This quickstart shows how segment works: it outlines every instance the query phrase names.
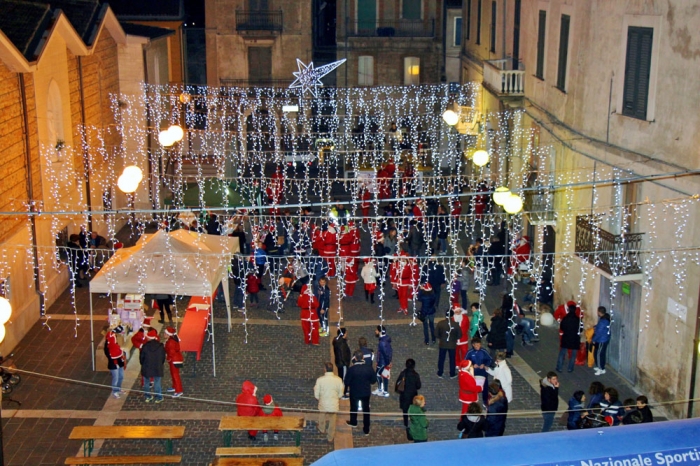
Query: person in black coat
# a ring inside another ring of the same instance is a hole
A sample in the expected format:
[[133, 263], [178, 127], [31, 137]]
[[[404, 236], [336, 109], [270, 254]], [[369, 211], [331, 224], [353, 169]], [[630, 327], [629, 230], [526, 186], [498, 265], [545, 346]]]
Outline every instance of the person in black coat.
[[506, 351], [507, 346], [506, 335], [508, 328], [506, 319], [503, 317], [503, 313], [501, 309], [494, 309], [493, 316], [491, 319], [491, 323], [490, 330], [487, 336], [488, 346], [490, 351], [494, 356], [497, 351]]
[[345, 423], [353, 428], [357, 427], [357, 415], [358, 406], [360, 406], [363, 414], [363, 432], [368, 436], [370, 432], [370, 399], [372, 390], [371, 385], [377, 382], [377, 377], [371, 365], [366, 363], [362, 350], [355, 350], [353, 357], [353, 365], [349, 368], [345, 379], [346, 387], [349, 391], [350, 403], [350, 420]]
[[489, 386], [489, 395], [486, 424], [485, 436], [490, 437], [503, 436], [506, 425], [506, 420], [508, 409], [508, 403], [505, 395], [498, 382], [492, 382]]
[[484, 436], [487, 422], [486, 417], [482, 415], [482, 409], [480, 403], [471, 403], [469, 406], [466, 414], [461, 416], [460, 421], [456, 429], [460, 430], [460, 438], [464, 439], [477, 438], [483, 438]]
[[569, 305], [567, 309], [567, 314], [562, 320], [560, 324], [561, 335], [560, 348], [556, 368], [557, 372], [561, 372], [565, 357], [569, 350], [571, 350], [568, 367], [568, 372], [573, 372], [577, 353], [580, 346], [580, 319], [577, 315], [575, 305]]
[[164, 365], [166, 358], [165, 350], [163, 344], [158, 340], [158, 336], [155, 329], [150, 329], [146, 336], [147, 341], [141, 348], [139, 358], [141, 365], [141, 374], [144, 378], [144, 380], [153, 379], [153, 386], [144, 387], [145, 392], [145, 402], [153, 402], [155, 397], [155, 403], [159, 403], [163, 401], [161, 382], [164, 372]]
[[[347, 333], [346, 328], [342, 327], [337, 329], [337, 336], [333, 341], [333, 345], [335, 360], [335, 364], [338, 370], [338, 376], [342, 378], [344, 381], [351, 362], [351, 351], [347, 342]], [[348, 388], [345, 384], [344, 393], [344, 397], [348, 397]]]
[[403, 413], [403, 418], [407, 433], [408, 440], [411, 440], [409, 430], [409, 425], [408, 410], [413, 402], [413, 398], [417, 395], [421, 387], [421, 382], [419, 374], [415, 370], [416, 361], [412, 359], [407, 359], [405, 364], [406, 368], [400, 373], [397, 379], [397, 387], [401, 380], [405, 379], [404, 388], [399, 397], [400, 407]]

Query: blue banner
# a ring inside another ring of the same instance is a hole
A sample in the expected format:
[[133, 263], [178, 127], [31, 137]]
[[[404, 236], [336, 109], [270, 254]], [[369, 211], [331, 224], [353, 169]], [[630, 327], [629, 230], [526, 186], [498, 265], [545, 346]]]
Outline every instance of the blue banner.
[[672, 450], [667, 450], [663, 451], [642, 453], [633, 455], [614, 456], [590, 459], [583, 459], [553, 463], [544, 463], [536, 465], [538, 466], [669, 466], [673, 465], [682, 466], [700, 466], [700, 451], [695, 447]]

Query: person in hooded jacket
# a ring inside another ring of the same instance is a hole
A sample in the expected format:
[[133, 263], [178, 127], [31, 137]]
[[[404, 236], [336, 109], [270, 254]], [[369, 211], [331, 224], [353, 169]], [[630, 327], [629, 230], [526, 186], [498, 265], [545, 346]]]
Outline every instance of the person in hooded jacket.
[[399, 396], [399, 402], [403, 415], [404, 426], [406, 427], [408, 440], [411, 440], [409, 430], [409, 425], [408, 410], [412, 403], [413, 399], [421, 388], [421, 382], [419, 374], [415, 370], [416, 363], [414, 359], [406, 359], [406, 361], [404, 370], [398, 376], [396, 384], [398, 386], [403, 379], [403, 390]]
[[559, 383], [557, 373], [550, 371], [540, 382], [541, 407], [543, 419], [543, 426], [541, 432], [547, 432], [551, 429], [558, 406], [558, 397]]
[[297, 304], [301, 309], [300, 317], [304, 336], [304, 343], [307, 345], [311, 344], [317, 346], [319, 345], [319, 318], [317, 312], [319, 305], [319, 303], [313, 292], [313, 289], [308, 285], [303, 285], [299, 298], [297, 300]]
[[375, 331], [375, 335], [379, 339], [378, 346], [378, 352], [376, 371], [376, 376], [378, 384], [378, 389], [372, 393], [378, 396], [389, 397], [390, 395], [388, 391], [388, 378], [385, 378], [382, 374], [385, 368], [389, 369], [392, 361], [393, 353], [391, 342], [391, 337], [387, 335], [387, 331], [386, 326], [378, 325]]
[[576, 358], [580, 344], [580, 338], [581, 322], [577, 314], [575, 305], [567, 307], [567, 314], [562, 320], [560, 324], [561, 336], [559, 353], [556, 368], [557, 372], [561, 372], [563, 363], [567, 353], [571, 350], [569, 359], [568, 372], [573, 372]]
[[[333, 346], [336, 366], [338, 371], [338, 376], [344, 381], [351, 362], [351, 351], [347, 341], [347, 329], [341, 326], [337, 331], [337, 335], [333, 341]], [[347, 385], [344, 390], [344, 396], [347, 396]]]
[[594, 345], [595, 371], [595, 375], [600, 375], [605, 374], [606, 356], [607, 350], [610, 340], [610, 329], [611, 319], [604, 306], [599, 306], [597, 312], [599, 320], [596, 324], [592, 341]]
[[353, 357], [353, 364], [348, 371], [346, 378], [346, 383], [349, 391], [350, 403], [350, 420], [345, 423], [352, 428], [358, 427], [357, 421], [358, 409], [363, 413], [363, 432], [367, 437], [370, 433], [370, 409], [371, 385], [377, 382], [377, 378], [372, 368], [371, 363], [366, 362], [362, 350], [356, 350]]
[[434, 345], [436, 339], [434, 322], [435, 312], [435, 293], [430, 283], [426, 283], [420, 286], [418, 294], [418, 298], [421, 303], [421, 319], [423, 324], [424, 340], [425, 345], [429, 345], [431, 340]]
[[468, 405], [467, 413], [461, 415], [460, 421], [457, 426], [457, 428], [460, 432], [460, 438], [464, 439], [479, 438], [484, 438], [487, 423], [486, 418], [482, 413], [482, 409], [479, 403], [472, 403]]
[[139, 358], [141, 365], [141, 375], [146, 379], [153, 378], [153, 387], [149, 384], [148, 388], [144, 387], [145, 391], [145, 401], [150, 402], [161, 403], [163, 400], [161, 383], [164, 372], [163, 366], [165, 362], [166, 356], [164, 346], [158, 339], [158, 335], [156, 329], [151, 329], [146, 333], [147, 342], [142, 346]]
[[166, 335], [169, 337], [165, 344], [166, 359], [169, 365], [172, 381], [172, 388], [167, 389], [168, 392], [174, 392], [173, 397], [179, 397], [183, 395], [183, 389], [180, 374], [180, 368], [183, 364], [184, 360], [180, 347], [179, 338], [176, 333], [176, 329], [172, 327], [167, 327], [165, 331]]
[[500, 350], [506, 351], [507, 349], [506, 333], [508, 330], [508, 325], [501, 309], [495, 309], [491, 321], [490, 330], [487, 337], [488, 345], [489, 349], [493, 355]]
[[492, 382], [489, 386], [489, 394], [487, 414], [487, 425], [485, 435], [487, 437], [492, 437], [503, 436], [506, 426], [506, 420], [508, 409], [508, 402], [505, 395], [498, 382]]
[[[261, 409], [256, 395], [257, 391], [257, 387], [250, 381], [247, 380], [243, 382], [241, 392], [237, 396], [235, 402], [237, 405], [237, 416], [244, 416], [253, 417], [261, 415]], [[257, 439], [257, 431], [248, 431], [248, 436], [249, 440], [254, 441]]]
[[586, 415], [585, 408], [584, 408], [586, 399], [584, 391], [580, 390], [576, 390], [573, 394], [568, 403], [567, 430], [576, 430], [582, 428], [584, 419]]

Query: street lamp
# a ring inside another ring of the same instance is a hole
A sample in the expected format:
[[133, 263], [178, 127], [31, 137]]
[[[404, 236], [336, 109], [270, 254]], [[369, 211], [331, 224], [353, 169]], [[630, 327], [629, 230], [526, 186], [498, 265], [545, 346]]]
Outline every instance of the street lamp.
[[477, 167], [482, 167], [489, 163], [490, 159], [489, 153], [485, 150], [482, 149], [475, 151], [472, 157], [473, 162]]
[[[11, 304], [8, 299], [4, 297], [0, 297], [0, 343], [4, 340], [6, 334], [5, 323], [7, 323], [10, 317], [12, 312], [12, 308]], [[4, 451], [2, 441], [2, 427], [0, 424], [0, 464], [4, 464]], [[0, 401], [0, 417], [2, 416], [1, 403]]]
[[498, 187], [493, 194], [493, 200], [495, 204], [502, 206], [507, 199], [511, 194], [509, 188], [505, 187]]
[[503, 205], [504, 210], [509, 214], [517, 214], [522, 210], [523, 206], [523, 201], [520, 195], [511, 193], [508, 197], [504, 200]]

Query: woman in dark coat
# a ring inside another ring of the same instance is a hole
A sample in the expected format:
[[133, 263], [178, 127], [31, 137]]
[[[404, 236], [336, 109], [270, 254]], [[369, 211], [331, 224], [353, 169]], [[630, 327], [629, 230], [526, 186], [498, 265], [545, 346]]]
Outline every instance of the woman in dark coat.
[[491, 319], [491, 327], [487, 337], [489, 349], [494, 356], [495, 352], [500, 350], [505, 351], [507, 346], [506, 339], [506, 332], [508, 331], [506, 319], [503, 317], [503, 313], [501, 309], [494, 309], [493, 316]]
[[464, 439], [477, 438], [483, 438], [485, 431], [487, 422], [485, 416], [483, 416], [480, 404], [475, 402], [470, 404], [466, 414], [462, 415], [457, 427], [461, 432], [460, 438]]
[[568, 367], [568, 372], [573, 372], [578, 350], [580, 346], [580, 320], [577, 314], [575, 305], [569, 305], [567, 314], [562, 320], [560, 324], [561, 335], [560, 350], [556, 367], [557, 372], [561, 372], [566, 354], [570, 352]]
[[497, 382], [493, 382], [489, 385], [488, 416], [486, 422], [485, 437], [492, 437], [503, 436], [505, 430], [508, 407], [508, 403], [504, 393]]
[[411, 359], [406, 359], [406, 367], [399, 375], [397, 379], [397, 387], [402, 379], [405, 379], [403, 392], [400, 393], [400, 407], [403, 413], [403, 419], [407, 434], [408, 440], [413, 440], [410, 436], [409, 429], [408, 409], [413, 402], [413, 398], [417, 395], [421, 387], [421, 382], [419, 374], [415, 370], [415, 360]]

